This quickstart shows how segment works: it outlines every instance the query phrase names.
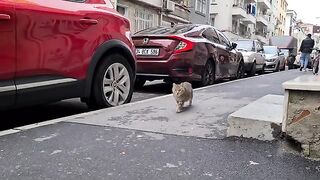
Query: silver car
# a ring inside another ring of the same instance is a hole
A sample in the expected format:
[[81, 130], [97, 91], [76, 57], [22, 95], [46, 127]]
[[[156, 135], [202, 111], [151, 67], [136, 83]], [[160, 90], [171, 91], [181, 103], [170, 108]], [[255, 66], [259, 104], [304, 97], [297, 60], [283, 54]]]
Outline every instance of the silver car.
[[243, 55], [245, 67], [245, 70], [248, 76], [253, 76], [257, 73], [261, 74], [264, 73], [265, 65], [265, 59], [261, 42], [257, 40], [244, 39], [236, 41], [237, 47], [237, 48]]
[[283, 52], [281, 52], [279, 48], [276, 46], [265, 46], [263, 47], [266, 58], [266, 66], [265, 70], [268, 71], [273, 71], [275, 72], [285, 70], [285, 65], [286, 59]]

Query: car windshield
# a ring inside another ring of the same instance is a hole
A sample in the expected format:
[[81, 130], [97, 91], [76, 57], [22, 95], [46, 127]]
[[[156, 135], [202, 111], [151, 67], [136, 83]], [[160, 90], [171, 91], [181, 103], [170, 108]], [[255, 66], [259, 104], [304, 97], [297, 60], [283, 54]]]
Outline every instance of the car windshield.
[[171, 28], [172, 27], [167, 27], [161, 26], [149, 28], [138, 32], [134, 35], [149, 35], [147, 34], [156, 35], [171, 35], [182, 34], [190, 31], [194, 28], [198, 26], [194, 25], [176, 25], [175, 27]]
[[278, 54], [277, 47], [273, 46], [264, 46], [264, 50], [265, 54], [272, 54], [273, 55]]
[[237, 49], [240, 50], [248, 51], [252, 51], [254, 50], [253, 45], [253, 41], [247, 41], [241, 40], [243, 41], [236, 41], [237, 45]]

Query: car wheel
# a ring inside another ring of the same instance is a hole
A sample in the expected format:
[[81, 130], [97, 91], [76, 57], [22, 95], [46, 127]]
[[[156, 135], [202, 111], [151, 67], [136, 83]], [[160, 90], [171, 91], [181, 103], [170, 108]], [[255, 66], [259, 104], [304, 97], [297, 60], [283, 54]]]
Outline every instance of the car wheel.
[[114, 55], [107, 56], [102, 63], [98, 65], [98, 68], [95, 74], [93, 84], [92, 95], [87, 103], [89, 107], [95, 109], [116, 106], [124, 104], [130, 102], [132, 97], [133, 92], [133, 88], [134, 82], [133, 84], [134, 75], [133, 71], [129, 64], [123, 56], [118, 54], [112, 54]]
[[260, 75], [264, 74], [265, 72], [265, 65], [266, 67], [265, 63], [262, 68], [258, 73]]
[[210, 60], [208, 60], [204, 68], [203, 73], [201, 79], [201, 86], [205, 86], [214, 84], [215, 80], [215, 71], [213, 62]]
[[145, 84], [146, 82], [146, 80], [142, 79], [136, 79], [135, 84], [135, 88], [138, 89], [142, 88]]
[[244, 65], [243, 61], [241, 61], [238, 68], [237, 73], [237, 77], [235, 78], [239, 79], [243, 78], [245, 73], [244, 66]]
[[248, 75], [251, 76], [255, 76], [256, 72], [256, 63], [255, 61], [252, 65], [251, 69]]

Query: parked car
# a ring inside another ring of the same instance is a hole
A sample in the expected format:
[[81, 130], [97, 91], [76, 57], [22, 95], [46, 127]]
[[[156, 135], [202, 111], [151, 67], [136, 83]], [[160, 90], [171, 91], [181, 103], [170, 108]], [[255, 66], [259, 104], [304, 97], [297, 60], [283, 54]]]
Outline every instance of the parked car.
[[254, 76], [256, 73], [263, 74], [265, 69], [265, 57], [263, 53], [262, 43], [259, 41], [258, 40], [242, 39], [243, 40], [238, 40], [234, 43], [237, 43], [237, 49], [243, 54], [245, 67], [245, 72], [250, 76]]
[[0, 3], [0, 57], [1, 61], [0, 72], [0, 109], [8, 109], [58, 101], [65, 99], [79, 97], [91, 107], [100, 108], [120, 105], [130, 101], [133, 91], [136, 65], [134, 53], [135, 49], [130, 34], [129, 21], [117, 13], [109, 1], [100, 0], [60, 0], [50, 1], [28, 0], [19, 1], [3, 0]]
[[268, 71], [272, 71], [277, 72], [275, 71], [285, 70], [285, 67], [286, 59], [283, 52], [281, 52], [279, 48], [276, 46], [265, 46], [263, 47], [266, 58], [266, 66], [265, 70]]
[[234, 78], [241, 78], [243, 75], [243, 67], [244, 67], [242, 54], [236, 50], [236, 44], [231, 42], [219, 31], [213, 27], [206, 25], [185, 24], [183, 25], [177, 25], [172, 28], [170, 27], [155, 27], [143, 30], [137, 33], [132, 37], [137, 50], [137, 75], [136, 86], [143, 86], [146, 80], [150, 80], [163, 79], [170, 82], [182, 82], [180, 81], [198, 82], [203, 86], [213, 84], [217, 79]]

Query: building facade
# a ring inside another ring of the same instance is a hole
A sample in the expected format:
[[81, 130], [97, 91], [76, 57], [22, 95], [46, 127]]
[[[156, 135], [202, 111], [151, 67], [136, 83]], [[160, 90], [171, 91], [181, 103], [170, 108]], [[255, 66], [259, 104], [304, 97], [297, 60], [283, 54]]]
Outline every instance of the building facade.
[[159, 26], [170, 26], [171, 23], [178, 24], [192, 23], [203, 24], [209, 24], [209, 4], [210, 0], [111, 0], [118, 12], [124, 15], [130, 20], [131, 24], [131, 31], [136, 32], [150, 27]]
[[271, 5], [270, 0], [212, 0], [210, 6], [210, 21], [212, 25], [223, 31], [229, 38], [233, 40], [245, 38], [257, 39], [265, 43], [268, 43], [268, 39], [270, 26], [270, 19]]
[[286, 16], [288, 4], [286, 0], [277, 0], [278, 2], [278, 13], [276, 27], [275, 31], [275, 35], [280, 36], [284, 35], [285, 33], [285, 28]]
[[288, 10], [286, 16], [285, 27], [285, 31], [284, 35], [292, 36], [294, 31], [295, 25], [297, 21], [297, 13], [293, 10]]
[[191, 10], [190, 19], [191, 23], [198, 24], [210, 24], [209, 19], [210, 21], [210, 11], [209, 13], [210, 7], [210, 1], [212, 0], [191, 0], [191, 6], [189, 6], [190, 12]]
[[131, 29], [134, 33], [135, 32], [151, 27], [160, 25], [161, 19], [161, 13], [162, 7], [163, 5], [162, 0], [117, 0], [115, 7], [116, 7], [118, 12], [122, 14], [130, 20], [131, 25]]

